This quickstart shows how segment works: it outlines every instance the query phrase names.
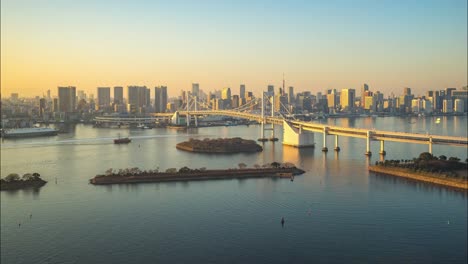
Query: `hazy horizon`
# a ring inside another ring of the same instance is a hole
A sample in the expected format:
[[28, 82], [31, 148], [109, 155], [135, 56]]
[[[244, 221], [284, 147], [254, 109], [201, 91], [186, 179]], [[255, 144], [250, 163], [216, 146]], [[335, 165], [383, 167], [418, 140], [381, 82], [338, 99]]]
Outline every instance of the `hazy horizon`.
[[167, 85], [169, 96], [179, 95], [180, 90], [191, 90], [191, 83], [199, 83], [201, 89], [207, 92], [228, 87], [237, 95], [240, 84], [246, 84], [246, 89], [257, 94], [269, 84], [280, 86], [284, 72], [287, 86], [294, 86], [295, 91], [322, 92], [326, 89], [360, 88], [366, 82], [372, 91], [401, 94], [404, 87], [411, 87], [414, 94], [421, 95], [426, 91], [454, 87], [458, 89], [467, 85], [467, 1], [405, 1], [387, 2], [361, 1], [352, 2], [340, 1], [329, 2], [278, 1], [237, 1], [233, 3], [213, 1], [156, 1], [49, 1], [3, 0], [1, 5], [1, 91], [4, 97], [15, 91], [26, 97], [44, 94], [49, 89], [56, 95], [57, 86], [75, 86], [80, 90], [95, 94], [98, 86], [146, 85], [149, 89], [161, 85]]

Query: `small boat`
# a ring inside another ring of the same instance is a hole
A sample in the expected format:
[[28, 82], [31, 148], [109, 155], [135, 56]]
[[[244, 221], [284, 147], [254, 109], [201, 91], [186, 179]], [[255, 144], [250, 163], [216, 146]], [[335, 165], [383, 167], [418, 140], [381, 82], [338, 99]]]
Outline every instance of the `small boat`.
[[127, 144], [131, 142], [131, 139], [127, 138], [129, 137], [124, 138], [120, 138], [120, 135], [118, 139], [114, 139], [114, 144]]

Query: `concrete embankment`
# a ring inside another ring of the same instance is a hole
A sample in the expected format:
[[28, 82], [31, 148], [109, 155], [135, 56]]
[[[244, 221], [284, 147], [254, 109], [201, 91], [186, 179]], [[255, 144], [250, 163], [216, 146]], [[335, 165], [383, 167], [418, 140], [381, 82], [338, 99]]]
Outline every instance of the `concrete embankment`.
[[192, 172], [165, 173], [134, 175], [127, 175], [123, 176], [117, 175], [111, 175], [107, 176], [103, 175], [98, 175], [90, 180], [90, 183], [95, 185], [112, 184], [138, 183], [155, 182], [180, 181], [206, 180], [229, 179], [242, 179], [251, 178], [274, 177], [280, 177], [286, 173], [289, 173], [293, 175], [299, 175], [304, 173], [303, 170], [296, 168], [268, 168], [264, 169], [240, 169], [218, 170], [211, 170]]
[[392, 167], [374, 166], [368, 166], [368, 170], [372, 172], [401, 177], [415, 180], [434, 184], [446, 186], [455, 188], [459, 189], [468, 190], [468, 183], [466, 180], [445, 178], [440, 178], [436, 176], [430, 176], [418, 174], [407, 169], [403, 168]]

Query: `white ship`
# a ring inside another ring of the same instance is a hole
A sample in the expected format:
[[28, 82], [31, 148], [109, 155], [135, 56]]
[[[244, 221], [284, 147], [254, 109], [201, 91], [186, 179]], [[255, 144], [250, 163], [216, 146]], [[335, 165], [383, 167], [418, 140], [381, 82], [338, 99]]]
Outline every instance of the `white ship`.
[[16, 138], [26, 137], [47, 136], [52, 136], [57, 135], [58, 131], [58, 130], [50, 128], [42, 128], [35, 127], [31, 128], [26, 128], [8, 129], [4, 129], [2, 132], [2, 137], [7, 138]]

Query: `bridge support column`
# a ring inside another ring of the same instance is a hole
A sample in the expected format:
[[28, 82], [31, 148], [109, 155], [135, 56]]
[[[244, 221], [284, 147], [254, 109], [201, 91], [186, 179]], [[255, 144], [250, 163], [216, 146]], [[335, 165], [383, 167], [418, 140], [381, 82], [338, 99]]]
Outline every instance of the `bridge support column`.
[[[197, 96], [195, 96], [194, 99], [194, 110], [197, 111]], [[198, 127], [198, 124], [197, 115], [194, 115], [195, 127]]]
[[380, 150], [379, 154], [383, 156], [387, 155], [386, 154], [386, 151], [384, 149], [384, 140], [381, 140], [380, 143]]
[[433, 150], [432, 145], [433, 144], [432, 141], [432, 137], [429, 137], [429, 153], [432, 154], [433, 154]]
[[338, 135], [335, 135], [335, 146], [334, 150], [337, 152], [341, 151], [340, 150], [339, 143], [338, 145], [339, 139]]
[[370, 145], [371, 135], [371, 131], [367, 131], [366, 144], [366, 151], [365, 155], [367, 156], [371, 156], [372, 154], [370, 150]]
[[326, 142], [326, 138], [328, 130], [328, 127], [324, 127], [323, 130], [323, 144], [322, 151], [324, 152], [328, 152], [328, 150]]

